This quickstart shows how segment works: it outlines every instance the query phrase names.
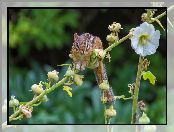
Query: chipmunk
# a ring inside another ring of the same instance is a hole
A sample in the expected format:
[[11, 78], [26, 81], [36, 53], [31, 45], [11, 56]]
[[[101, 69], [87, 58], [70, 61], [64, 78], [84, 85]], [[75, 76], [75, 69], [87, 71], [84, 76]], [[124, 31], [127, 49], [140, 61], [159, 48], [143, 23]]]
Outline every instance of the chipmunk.
[[[73, 61], [75, 67], [78, 71], [82, 71], [89, 67], [90, 65], [91, 60], [91, 56], [93, 52], [94, 49], [103, 49], [103, 47], [102, 42], [100, 38], [89, 33], [85, 33], [80, 35], [80, 37], [76, 32], [74, 35], [74, 41], [72, 47], [71, 53]], [[96, 66], [93, 69], [96, 76], [96, 80], [97, 80], [99, 86], [103, 81], [104, 80], [108, 80], [105, 67], [101, 58], [98, 58], [98, 62]], [[114, 100], [114, 95], [112, 89], [112, 87], [110, 87], [109, 90], [105, 90], [104, 93], [104, 97], [106, 100], [106, 104], [110, 104], [114, 103], [115, 99]]]

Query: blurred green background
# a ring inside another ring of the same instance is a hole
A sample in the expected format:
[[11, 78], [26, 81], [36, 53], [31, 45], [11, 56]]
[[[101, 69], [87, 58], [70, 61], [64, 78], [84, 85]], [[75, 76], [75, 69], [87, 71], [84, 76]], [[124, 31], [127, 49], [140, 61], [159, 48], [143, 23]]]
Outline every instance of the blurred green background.
[[[30, 91], [32, 84], [42, 81], [46, 81], [48, 71], [55, 69], [59, 71], [61, 78], [66, 71], [66, 67], [57, 67], [58, 64], [71, 63], [71, 61], [68, 56], [73, 42], [73, 35], [76, 31], [79, 35], [84, 32], [88, 32], [96, 36], [99, 36], [103, 42], [105, 49], [108, 45], [105, 37], [110, 33], [107, 28], [109, 24], [113, 23], [115, 21], [121, 23], [123, 29], [119, 34], [120, 38], [127, 34], [131, 28], [141, 25], [141, 14], [145, 12], [145, 10], [136, 8], [122, 9], [109, 9], [10, 9], [9, 12], [9, 89], [9, 98], [12, 94], [20, 101], [28, 101], [32, 99], [33, 95], [31, 91]], [[100, 101], [100, 92], [97, 86], [94, 74], [92, 70], [87, 69], [83, 74], [85, 75], [84, 84], [80, 87], [73, 86], [73, 96], [71, 99], [64, 90], [60, 87], [52, 93], [48, 95], [49, 101], [35, 108], [32, 114], [33, 118], [12, 122], [18, 124], [71, 124], [75, 123], [82, 124], [86, 123], [95, 124], [104, 124], [103, 110], [103, 106]], [[147, 57], [151, 62], [149, 69], [157, 78], [157, 81], [155, 86], [150, 85], [148, 81], [142, 81], [139, 97], [139, 101], [143, 99], [147, 106], [147, 114], [150, 118], [153, 124], [166, 124], [166, 44], [166, 34], [155, 22], [154, 24], [155, 28], [161, 31], [160, 45], [156, 53], [153, 55]], [[128, 40], [123, 43], [112, 50], [111, 55], [111, 63], [105, 60], [106, 67], [110, 83], [113, 88], [115, 95], [123, 95], [130, 96], [127, 85], [134, 82], [136, 77], [138, 58], [138, 56], [130, 46], [130, 40]], [[111, 123], [118, 124], [130, 124], [131, 114], [131, 108], [132, 100], [127, 101], [117, 100], [115, 104], [115, 107], [117, 111], [117, 116], [113, 118]], [[165, 28], [166, 26], [166, 18], [164, 17], [161, 22]], [[162, 13], [165, 9], [159, 9], [156, 13], [156, 15]]]

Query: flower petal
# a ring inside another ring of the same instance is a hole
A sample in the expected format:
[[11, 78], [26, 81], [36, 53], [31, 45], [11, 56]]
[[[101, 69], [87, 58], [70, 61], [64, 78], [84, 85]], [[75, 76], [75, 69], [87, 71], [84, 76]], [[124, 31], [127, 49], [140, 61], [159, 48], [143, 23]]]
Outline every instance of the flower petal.
[[149, 23], [145, 22], [141, 24], [140, 27], [141, 28], [143, 29], [143, 32], [145, 32], [149, 34], [150, 35], [152, 35], [155, 31], [154, 26], [151, 24], [147, 24]]

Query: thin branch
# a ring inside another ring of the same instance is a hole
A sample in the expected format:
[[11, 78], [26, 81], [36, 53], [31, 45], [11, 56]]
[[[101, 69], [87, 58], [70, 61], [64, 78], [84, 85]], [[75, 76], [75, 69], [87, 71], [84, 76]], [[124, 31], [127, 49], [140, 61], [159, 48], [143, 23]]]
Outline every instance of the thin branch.
[[[61, 85], [65, 83], [68, 78], [69, 77], [64, 77], [64, 78], [54, 85], [48, 89], [45, 89], [42, 93], [32, 100], [25, 104], [27, 105], [24, 106], [31, 106], [36, 103], [43, 98], [43, 96], [48, 94], [49, 93], [53, 91]], [[21, 112], [20, 108], [19, 110], [18, 110], [9, 117], [9, 122], [11, 122], [11, 121], [16, 119], [16, 118]]]
[[[130, 33], [118, 41], [114, 43], [105, 49], [106, 52], [108, 52], [112, 50], [112, 49], [120, 44], [132, 36], [131, 35]], [[159, 19], [165, 16], [166, 15], [166, 11], [156, 17], [152, 20], [150, 20], [152, 21], [148, 23], [152, 23], [158, 19]], [[173, 9], [173, 8], [172, 7], [172, 9]]]
[[126, 40], [131, 37], [131, 34], [129, 34], [127, 35], [121, 39], [117, 42], [114, 43], [104, 50], [107, 52], [111, 51], [112, 49]]
[[136, 112], [138, 100], [139, 88], [140, 86], [141, 76], [143, 69], [143, 57], [141, 56], [140, 55], [139, 60], [138, 68], [136, 80], [134, 93], [133, 97], [132, 112], [132, 117], [131, 122], [132, 124], [136, 122]]

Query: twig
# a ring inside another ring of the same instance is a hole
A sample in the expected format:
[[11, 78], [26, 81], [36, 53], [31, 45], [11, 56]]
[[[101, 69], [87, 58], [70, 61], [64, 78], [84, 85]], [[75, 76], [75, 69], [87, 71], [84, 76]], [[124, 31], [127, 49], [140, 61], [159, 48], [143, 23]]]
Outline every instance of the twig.
[[117, 42], [114, 43], [104, 50], [107, 52], [111, 51], [114, 47], [120, 44], [126, 40], [131, 37], [131, 34], [129, 34], [127, 35], [121, 39]]
[[136, 80], [134, 93], [133, 97], [132, 112], [132, 118], [131, 122], [132, 124], [136, 122], [136, 112], [138, 100], [139, 88], [140, 86], [141, 76], [143, 68], [143, 57], [141, 56], [140, 55], [139, 60], [138, 68]]
[[[61, 85], [65, 83], [68, 78], [69, 77], [64, 77], [64, 78], [54, 85], [48, 89], [45, 89], [42, 93], [32, 100], [25, 104], [27, 105], [24, 106], [31, 106], [43, 98], [43, 96], [48, 94], [49, 93], [53, 91]], [[9, 117], [9, 122], [10, 122], [15, 119], [16, 119], [16, 118], [21, 112], [20, 108], [19, 110], [18, 110]]]

